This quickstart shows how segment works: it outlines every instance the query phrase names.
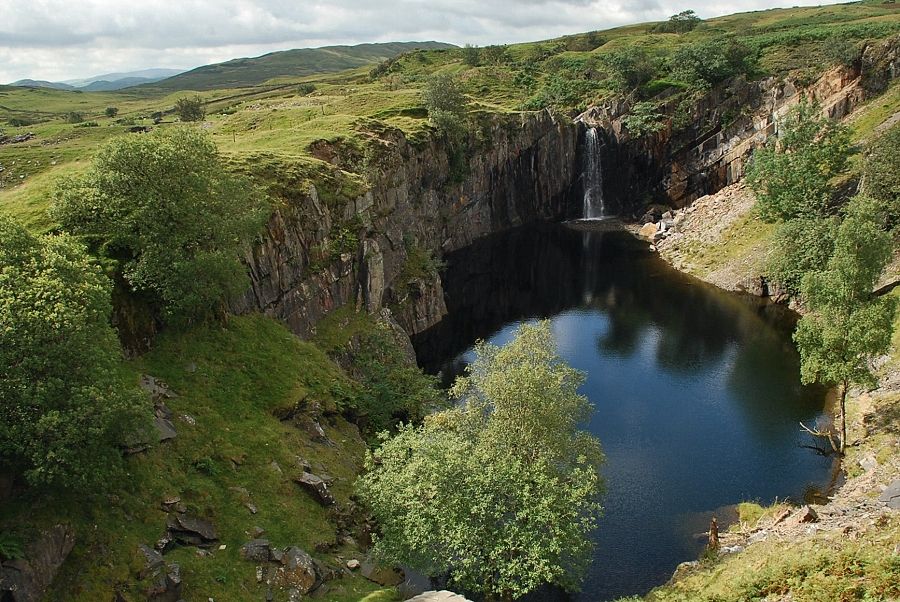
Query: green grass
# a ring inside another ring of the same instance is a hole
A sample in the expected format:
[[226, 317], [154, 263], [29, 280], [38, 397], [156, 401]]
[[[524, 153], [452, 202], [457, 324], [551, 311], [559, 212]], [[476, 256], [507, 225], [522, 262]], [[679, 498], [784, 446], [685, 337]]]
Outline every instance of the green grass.
[[[365, 446], [356, 428], [339, 417], [323, 425], [334, 446], [311, 442], [304, 431], [273, 417], [273, 412], [309, 398], [333, 406], [340, 402], [334, 391], [346, 390], [347, 376], [315, 344], [300, 341], [276, 321], [259, 315], [231, 318], [226, 326], [201, 327], [185, 333], [163, 333], [151, 353], [129, 363], [135, 374], [147, 373], [164, 380], [180, 395], [167, 403], [176, 415], [177, 438], [128, 459], [129, 480], [116, 484], [110, 496], [84, 504], [79, 497], [49, 497], [36, 494], [2, 505], [0, 526], [25, 522], [33, 527], [64, 521], [77, 530], [77, 546], [54, 583], [48, 599], [88, 601], [113, 599], [113, 585], [134, 583], [135, 553], [139, 543], [153, 544], [164, 532], [165, 516], [159, 505], [164, 496], [180, 496], [191, 512], [211, 519], [225, 548], [204, 559], [191, 548], [178, 548], [166, 556], [182, 564], [185, 600], [257, 601], [265, 598], [265, 587], [256, 584], [254, 564], [238, 559], [239, 546], [250, 538], [245, 532], [258, 525], [275, 546], [297, 545], [312, 553], [317, 544], [333, 540], [336, 532], [328, 512], [290, 480], [300, 469], [296, 457], [301, 456], [336, 479], [332, 490], [340, 503], [348, 503], [353, 481], [360, 469]], [[356, 600], [377, 587], [356, 576], [334, 586], [335, 599]], [[245, 488], [260, 512], [253, 516], [243, 504], [248, 501], [236, 488]], [[197, 423], [193, 427], [180, 416], [189, 414]], [[282, 468], [282, 475], [271, 468], [273, 460]]]

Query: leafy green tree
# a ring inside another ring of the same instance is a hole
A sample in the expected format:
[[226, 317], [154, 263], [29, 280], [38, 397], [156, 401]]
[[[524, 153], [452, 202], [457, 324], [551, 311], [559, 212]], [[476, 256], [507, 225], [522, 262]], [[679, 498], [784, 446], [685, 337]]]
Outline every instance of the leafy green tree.
[[631, 136], [638, 137], [657, 132], [663, 129], [666, 126], [665, 115], [658, 112], [656, 105], [652, 102], [638, 102], [632, 108], [628, 115], [623, 119], [623, 123]]
[[510, 54], [506, 45], [491, 45], [484, 47], [481, 51], [481, 58], [483, 63], [491, 65], [501, 65], [510, 61]]
[[111, 323], [111, 282], [76, 240], [66, 235], [35, 237], [10, 219], [0, 216], [0, 408], [0, 464], [25, 477], [30, 484], [91, 490], [122, 476], [123, 461], [120, 446], [150, 425], [150, 405], [134, 383], [122, 377], [122, 356]]
[[844, 454], [847, 440], [845, 401], [850, 385], [874, 386], [877, 382], [869, 367], [873, 357], [888, 351], [891, 341], [897, 299], [891, 296], [872, 297], [873, 288], [891, 255], [891, 236], [880, 228], [875, 217], [875, 202], [865, 197], [856, 197], [851, 203], [850, 209], [837, 234], [834, 253], [823, 270], [811, 272], [803, 280], [802, 291], [810, 312], [801, 319], [794, 337], [801, 355], [801, 376], [804, 383], [818, 382], [838, 387], [840, 440], [837, 445], [829, 435], [834, 451]]
[[709, 88], [732, 77], [752, 72], [756, 66], [758, 53], [748, 46], [736, 40], [719, 38], [680, 47], [673, 54], [670, 60], [671, 70], [674, 77], [695, 88], [704, 89]]
[[119, 111], [120, 110], [116, 107], [107, 107], [104, 111], [105, 116], [109, 118], [113, 118], [117, 116]]
[[67, 123], [76, 124], [84, 121], [83, 113], [73, 111], [66, 114], [66, 119]]
[[514, 341], [502, 348], [480, 343], [467, 377], [459, 379], [450, 393], [462, 401], [455, 408], [429, 416], [421, 427], [405, 426], [366, 458], [368, 471], [358, 482], [359, 493], [372, 510], [382, 530], [374, 549], [386, 560], [405, 564], [432, 576], [450, 574], [453, 584], [500, 600], [519, 597], [548, 582], [575, 590], [590, 556], [591, 544], [588, 537], [601, 511], [598, 498], [602, 483], [597, 470], [603, 459], [598, 440], [578, 429], [590, 412], [590, 403], [576, 391], [584, 376], [559, 359], [548, 323], [523, 326]]
[[227, 171], [212, 141], [201, 132], [188, 128], [176, 128], [139, 136], [121, 137], [110, 142], [100, 151], [88, 173], [83, 176], [64, 180], [57, 186], [52, 214], [66, 230], [86, 237], [97, 245], [103, 253], [120, 261], [125, 279], [133, 290], [151, 294], [169, 319], [191, 321], [222, 313], [225, 300], [246, 290], [247, 277], [239, 257], [246, 244], [258, 233], [267, 216], [265, 200], [248, 181]]
[[747, 180], [756, 194], [761, 217], [768, 221], [782, 221], [797, 218], [824, 218], [830, 213], [832, 193], [831, 180], [846, 169], [850, 148], [850, 132], [845, 126], [822, 115], [818, 105], [802, 102], [786, 115], [781, 126], [779, 136], [766, 146], [755, 151], [747, 173]]
[[186, 122], [201, 121], [205, 116], [205, 111], [202, 100], [198, 95], [193, 97], [183, 97], [176, 100], [174, 109], [181, 121]]
[[619, 90], [628, 91], [638, 88], [653, 79], [657, 71], [657, 66], [650, 55], [641, 48], [629, 48], [611, 52], [603, 55], [601, 60], [614, 84]]
[[896, 228], [900, 222], [900, 124], [895, 124], [872, 142], [867, 150], [864, 166], [864, 189], [866, 194], [877, 201], [877, 210], [884, 224], [891, 228]]
[[477, 46], [466, 44], [463, 48], [462, 53], [464, 65], [465, 64], [469, 66], [476, 67], [481, 64], [481, 49]]
[[670, 17], [668, 21], [660, 23], [653, 28], [653, 31], [659, 33], [684, 33], [694, 30], [703, 20], [692, 10], [686, 10]]
[[776, 282], [791, 295], [798, 295], [801, 290], [802, 279], [806, 273], [819, 269], [827, 263], [834, 249], [834, 240], [839, 224], [838, 218], [826, 218], [814, 217], [793, 219], [778, 225], [773, 242], [773, 249], [767, 268], [769, 278]]
[[439, 74], [431, 77], [427, 82], [423, 95], [430, 120], [437, 130], [449, 138], [453, 142], [459, 143], [465, 134], [465, 125], [464, 121], [468, 101], [457, 80], [449, 74]]

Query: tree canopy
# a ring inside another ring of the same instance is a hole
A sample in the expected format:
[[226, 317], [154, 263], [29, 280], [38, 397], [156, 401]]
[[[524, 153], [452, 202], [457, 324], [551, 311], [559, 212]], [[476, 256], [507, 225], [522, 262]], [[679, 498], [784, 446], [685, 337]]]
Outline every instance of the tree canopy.
[[873, 297], [873, 289], [892, 252], [892, 237], [880, 228], [876, 219], [875, 202], [865, 197], [856, 197], [838, 231], [835, 241], [833, 254], [824, 269], [808, 273], [803, 279], [802, 292], [810, 311], [799, 323], [795, 336], [801, 356], [801, 376], [804, 383], [816, 382], [840, 387], [840, 422], [841, 438], [839, 451], [843, 452], [846, 442], [845, 398], [850, 384], [874, 386], [876, 381], [870, 369], [870, 360], [889, 349], [892, 336], [892, 327], [896, 306], [896, 298], [892, 296]]
[[845, 170], [850, 150], [850, 133], [846, 127], [822, 115], [818, 105], [802, 102], [788, 112], [780, 126], [780, 134], [765, 147], [755, 150], [746, 178], [757, 196], [760, 215], [768, 221], [782, 221], [797, 218], [821, 218], [830, 214], [832, 191], [831, 179]]
[[119, 446], [150, 424], [150, 405], [135, 384], [121, 377], [121, 355], [116, 337], [109, 323], [111, 311], [111, 282], [96, 263], [90, 259], [82, 245], [68, 235], [35, 237], [10, 219], [0, 216], [0, 439], [0, 461], [24, 476], [30, 484], [80, 488], [97, 488], [122, 472], [122, 454]]
[[590, 555], [589, 532], [594, 528], [601, 509], [598, 500], [601, 484], [598, 470], [602, 457], [598, 440], [578, 428], [590, 410], [589, 402], [576, 391], [584, 376], [562, 362], [557, 355], [548, 323], [522, 326], [515, 340], [501, 348], [480, 342], [467, 376], [458, 380], [451, 392], [461, 403], [452, 409], [429, 416], [421, 427], [403, 426], [394, 438], [388, 438], [367, 458], [367, 471], [357, 486], [382, 529], [375, 551], [387, 560], [402, 563], [433, 576], [449, 574], [453, 583], [465, 589], [503, 598], [519, 597], [547, 582], [575, 590]]
[[867, 195], [878, 202], [877, 211], [886, 226], [894, 229], [900, 222], [900, 124], [895, 124], [872, 142], [867, 150], [864, 166], [864, 187]]
[[156, 299], [168, 318], [180, 320], [195, 320], [220, 312], [225, 300], [245, 290], [248, 278], [238, 256], [243, 246], [258, 233], [267, 215], [266, 205], [262, 197], [246, 179], [228, 173], [213, 143], [206, 135], [190, 128], [176, 128], [144, 135], [117, 138], [103, 147], [86, 176], [66, 179], [56, 189], [52, 213], [67, 231], [84, 236], [99, 246], [103, 253], [121, 261], [124, 278], [134, 290], [148, 293]]

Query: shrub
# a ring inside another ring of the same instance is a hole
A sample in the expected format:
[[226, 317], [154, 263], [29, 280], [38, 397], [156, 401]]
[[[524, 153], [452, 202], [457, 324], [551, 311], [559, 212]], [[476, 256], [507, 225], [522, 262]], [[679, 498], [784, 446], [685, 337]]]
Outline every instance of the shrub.
[[116, 107], [107, 107], [104, 112], [105, 116], [111, 118], [116, 117], [119, 111], [120, 110]]
[[758, 59], [758, 52], [740, 41], [721, 38], [680, 47], [675, 52], [670, 60], [671, 71], [674, 77], [697, 88], [708, 88], [735, 76], [751, 73], [756, 67]]
[[222, 314], [225, 300], [247, 289], [247, 276], [238, 256], [259, 230], [267, 216], [264, 199], [246, 179], [228, 173], [212, 141], [198, 130], [178, 128], [171, 130], [157, 130], [148, 135], [115, 139], [102, 148], [87, 175], [61, 181], [55, 190], [52, 214], [65, 229], [88, 238], [102, 252], [119, 261], [124, 278], [133, 290], [147, 292], [170, 320], [191, 321]]
[[622, 121], [631, 136], [638, 137], [659, 131], [665, 127], [665, 116], [657, 111], [655, 103], [649, 102], [639, 102], [634, 105], [629, 113]]
[[205, 116], [205, 111], [202, 100], [198, 95], [193, 97], [183, 97], [178, 99], [175, 104], [174, 110], [182, 121], [189, 122], [202, 120]]
[[900, 124], [896, 124], [871, 142], [867, 150], [863, 169], [864, 177], [864, 188], [867, 195], [878, 201], [881, 213], [881, 221], [890, 228], [896, 228], [900, 223], [900, 150]]
[[817, 218], [791, 219], [779, 225], [775, 235], [773, 251], [768, 264], [769, 277], [792, 295], [800, 294], [802, 280], [805, 274], [826, 264], [833, 251], [834, 239], [839, 223], [836, 218]]
[[316, 86], [311, 83], [302, 83], [298, 85], [297, 93], [302, 96], [306, 96], [311, 94], [316, 91]]
[[89, 490], [102, 487], [122, 476], [123, 461], [120, 446], [150, 425], [150, 405], [134, 384], [121, 376], [121, 351], [110, 323], [112, 283], [80, 244], [67, 235], [35, 237], [8, 218], [0, 217], [0, 396], [4, 408], [0, 415], [0, 461], [32, 484]]
[[632, 48], [619, 50], [605, 54], [601, 58], [602, 63], [605, 67], [616, 88], [626, 92], [639, 87], [648, 82], [656, 75], [657, 68], [649, 54], [641, 48]]
[[84, 120], [83, 115], [79, 112], [73, 112], [66, 113], [65, 119], [67, 123], [75, 124], [80, 123]]
[[771, 140], [767, 146], [756, 150], [747, 173], [747, 180], [757, 195], [760, 215], [768, 221], [781, 221], [802, 217], [808, 218], [825, 217], [831, 210], [832, 185], [831, 180], [845, 169], [849, 155], [850, 145], [849, 129], [839, 123], [822, 116], [819, 106], [803, 102], [789, 112], [782, 123], [778, 138]]
[[479, 47], [468, 44], [466, 44], [462, 51], [463, 63], [470, 66], [475, 67], [479, 66], [481, 63], [481, 50]]
[[650, 30], [655, 33], [685, 33], [691, 31], [697, 27], [703, 20], [692, 10], [686, 10], [670, 17], [668, 21], [656, 25]]

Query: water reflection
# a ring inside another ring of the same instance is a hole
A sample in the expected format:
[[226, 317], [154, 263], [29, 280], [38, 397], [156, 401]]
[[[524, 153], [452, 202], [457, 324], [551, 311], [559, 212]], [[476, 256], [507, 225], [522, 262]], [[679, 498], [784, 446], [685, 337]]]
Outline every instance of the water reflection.
[[753, 299], [726, 294], [674, 272], [640, 242], [621, 231], [580, 230], [550, 225], [522, 229], [487, 239], [449, 257], [444, 282], [450, 315], [440, 324], [413, 340], [422, 366], [449, 381], [464, 370], [473, 341], [484, 338], [500, 344], [509, 339], [521, 321], [549, 317], [563, 358], [588, 375], [583, 390], [597, 408], [587, 428], [599, 436], [609, 460], [604, 470], [608, 488], [594, 562], [580, 600], [604, 600], [644, 591], [665, 581], [679, 562], [695, 558], [702, 548], [695, 521], [686, 519], [746, 499], [801, 498], [808, 486], [828, 483], [830, 462], [800, 446], [805, 440], [796, 425], [800, 420], [814, 422], [823, 409], [823, 391], [799, 385], [798, 359], [789, 339], [790, 315]]

